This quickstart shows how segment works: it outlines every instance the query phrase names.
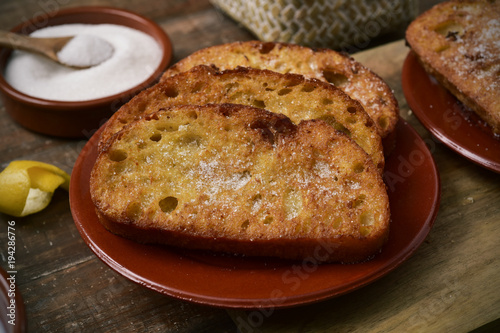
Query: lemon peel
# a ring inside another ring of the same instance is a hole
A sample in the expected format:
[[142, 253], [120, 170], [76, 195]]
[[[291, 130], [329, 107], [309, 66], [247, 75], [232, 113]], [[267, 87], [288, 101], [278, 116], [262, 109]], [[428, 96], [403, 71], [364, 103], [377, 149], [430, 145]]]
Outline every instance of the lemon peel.
[[0, 173], [0, 212], [14, 216], [21, 217], [41, 211], [50, 203], [53, 193], [59, 186], [68, 191], [69, 188], [70, 176], [64, 171], [53, 165], [37, 161], [21, 160], [13, 161]]

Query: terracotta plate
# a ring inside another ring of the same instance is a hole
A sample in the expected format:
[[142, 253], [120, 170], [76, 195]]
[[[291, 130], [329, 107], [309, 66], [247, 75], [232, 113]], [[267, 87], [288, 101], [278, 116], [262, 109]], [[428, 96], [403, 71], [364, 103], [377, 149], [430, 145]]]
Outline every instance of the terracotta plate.
[[265, 258], [248, 258], [194, 251], [173, 249], [164, 246], [142, 245], [114, 235], [105, 230], [98, 221], [89, 193], [89, 177], [96, 155], [96, 147], [99, 133], [95, 134], [83, 149], [73, 169], [70, 192], [70, 201], [73, 217], [81, 236], [96, 255], [113, 269], [127, 278], [149, 288], [170, 296], [199, 303], [223, 307], [242, 308], [279, 308], [314, 302], [347, 293], [370, 283], [390, 272], [408, 258], [423, 242], [431, 228], [438, 210], [440, 198], [440, 184], [437, 169], [427, 146], [409, 124], [401, 120], [397, 128], [398, 143], [387, 162], [386, 181], [390, 198], [392, 217], [391, 233], [387, 244], [380, 253], [371, 260], [360, 264], [338, 264], [316, 265], [313, 261], [295, 262]]
[[451, 94], [436, 81], [432, 76], [428, 75], [418, 61], [415, 53], [409, 52], [402, 69], [402, 87], [409, 106], [421, 122], [435, 137], [457, 153], [478, 164], [490, 170], [500, 173], [500, 137], [493, 134], [492, 130], [473, 112], [467, 109]]

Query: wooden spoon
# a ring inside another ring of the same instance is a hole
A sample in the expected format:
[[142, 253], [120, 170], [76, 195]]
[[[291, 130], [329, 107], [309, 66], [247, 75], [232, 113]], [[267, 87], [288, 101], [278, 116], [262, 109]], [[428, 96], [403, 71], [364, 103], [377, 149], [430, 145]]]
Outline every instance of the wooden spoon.
[[37, 38], [0, 30], [0, 46], [36, 53], [44, 56], [62, 65], [74, 68], [81, 69], [90, 67], [92, 66], [81, 66], [72, 64], [70, 65], [61, 61], [58, 57], [58, 53], [66, 44], [72, 40], [75, 36], [44, 38]]

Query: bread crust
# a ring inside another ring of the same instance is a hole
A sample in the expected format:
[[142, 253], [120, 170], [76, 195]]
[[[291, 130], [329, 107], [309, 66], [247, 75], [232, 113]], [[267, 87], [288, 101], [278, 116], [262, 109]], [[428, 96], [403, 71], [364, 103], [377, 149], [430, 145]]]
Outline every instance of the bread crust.
[[383, 172], [385, 162], [381, 140], [373, 121], [358, 102], [330, 84], [314, 79], [305, 79], [301, 74], [283, 74], [268, 70], [240, 67], [231, 70], [219, 71], [217, 68], [201, 65], [167, 78], [158, 84], [142, 92], [118, 110], [106, 124], [102, 134], [100, 146], [128, 123], [139, 117], [169, 106], [187, 104], [200, 105], [214, 103], [233, 103], [260, 107], [275, 113], [284, 114], [297, 124], [302, 120], [322, 118], [336, 128], [347, 133], [371, 156], [380, 173]]
[[427, 72], [432, 75], [461, 102], [476, 113], [491, 126], [494, 132], [500, 133], [500, 43], [498, 43], [500, 32], [500, 3], [496, 1], [449, 1], [436, 5], [415, 19], [409, 26], [406, 32], [406, 40]]
[[130, 123], [112, 137], [100, 152], [91, 174], [91, 196], [101, 223], [112, 232], [139, 242], [163, 244], [188, 248], [236, 253], [252, 256], [269, 256], [299, 260], [313, 258], [319, 262], [358, 262], [368, 259], [379, 251], [388, 238], [390, 216], [387, 192], [381, 176], [370, 158], [354, 141], [321, 120], [308, 120], [295, 125], [287, 117], [249, 106], [229, 104], [209, 104], [202, 106], [187, 105], [170, 107], [148, 115]]
[[282, 73], [295, 73], [303, 75], [307, 78], [312, 78], [331, 83], [361, 103], [365, 110], [374, 121], [383, 140], [387, 138], [387, 142], [392, 142], [396, 125], [399, 118], [399, 108], [398, 103], [390, 87], [375, 73], [348, 55], [326, 48], [311, 48], [289, 43], [255, 41], [235, 42], [208, 47], [197, 51], [176, 63], [163, 74], [162, 80], [201, 64], [213, 65], [222, 70], [235, 68], [239, 66], [270, 70]]

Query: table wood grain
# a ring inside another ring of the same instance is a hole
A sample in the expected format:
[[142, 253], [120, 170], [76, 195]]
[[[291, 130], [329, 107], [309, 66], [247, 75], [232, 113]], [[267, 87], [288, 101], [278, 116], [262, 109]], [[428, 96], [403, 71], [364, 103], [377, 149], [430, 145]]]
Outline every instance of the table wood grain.
[[[42, 212], [23, 218], [15, 218], [0, 213], [0, 266], [6, 269], [7, 261], [6, 253], [7, 227], [9, 221], [16, 221], [16, 283], [25, 300], [29, 332], [224, 332], [311, 332], [470, 332], [489, 332], [498, 329], [500, 314], [500, 245], [500, 175], [480, 167], [453, 152], [433, 138], [408, 108], [401, 87], [401, 67], [409, 49], [400, 40], [355, 54], [356, 58], [384, 78], [394, 91], [401, 109], [401, 114], [428, 143], [440, 173], [442, 189], [441, 205], [433, 228], [426, 240], [412, 257], [395, 270], [374, 283], [348, 294], [315, 304], [280, 310], [228, 310], [190, 303], [165, 296], [131, 282], [113, 271], [100, 261], [83, 242], [72, 220], [67, 191], [57, 190], [50, 205]], [[202, 47], [233, 41], [253, 39], [252, 35], [210, 5], [208, 1], [171, 1], [103, 0], [85, 1], [47, 0], [35, 2], [26, 0], [0, 2], [0, 29], [9, 29], [21, 21], [49, 10], [78, 5], [108, 5], [126, 8], [150, 17], [160, 24], [171, 37], [174, 47], [174, 62]], [[70, 173], [77, 157], [86, 141], [59, 139], [30, 132], [14, 123], [0, 103], [0, 170], [16, 159], [28, 159], [52, 163]]]

